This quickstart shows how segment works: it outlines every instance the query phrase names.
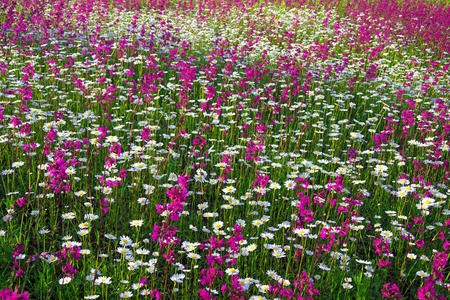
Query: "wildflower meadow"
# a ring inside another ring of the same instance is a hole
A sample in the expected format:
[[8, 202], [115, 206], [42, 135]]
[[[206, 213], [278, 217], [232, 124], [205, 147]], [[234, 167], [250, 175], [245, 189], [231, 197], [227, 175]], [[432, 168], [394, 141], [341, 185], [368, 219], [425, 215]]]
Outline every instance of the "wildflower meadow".
[[275, 1], [205, 0], [0, 0], [0, 299], [405, 299], [448, 299], [450, 263], [449, 151], [450, 147], [450, 3], [446, 0], [279, 0]]

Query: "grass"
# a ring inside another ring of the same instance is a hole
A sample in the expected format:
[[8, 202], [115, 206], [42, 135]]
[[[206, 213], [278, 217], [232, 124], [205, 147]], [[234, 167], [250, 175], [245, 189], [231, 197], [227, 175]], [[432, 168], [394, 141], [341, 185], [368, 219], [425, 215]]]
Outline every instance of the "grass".
[[424, 41], [425, 36], [405, 34], [401, 24], [385, 22], [374, 14], [365, 22], [336, 7], [279, 5], [256, 3], [252, 5], [205, 3], [201, 11], [195, 2], [192, 9], [179, 8], [176, 2], [162, 11], [159, 3], [128, 2], [125, 10], [118, 1], [92, 2], [91, 6], [60, 5], [58, 23], [36, 3], [8, 22], [6, 13], [0, 19], [13, 30], [2, 32], [0, 115], [0, 208], [4, 219], [0, 224], [0, 264], [9, 266], [0, 272], [4, 295], [27, 292], [31, 298], [152, 298], [175, 299], [187, 297], [249, 299], [307, 296], [326, 299], [419, 298], [425, 292], [443, 295], [448, 287], [448, 243], [445, 238], [448, 221], [448, 57], [444, 40], [432, 47]]

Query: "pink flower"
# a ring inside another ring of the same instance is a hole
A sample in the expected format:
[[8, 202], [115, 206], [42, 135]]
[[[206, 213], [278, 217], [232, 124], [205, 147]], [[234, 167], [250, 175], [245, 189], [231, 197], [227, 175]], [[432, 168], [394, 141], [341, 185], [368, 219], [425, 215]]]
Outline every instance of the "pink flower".
[[4, 288], [6, 289], [0, 290], [0, 299], [3, 300], [28, 300], [29, 298], [28, 293], [26, 290], [23, 294], [19, 294], [17, 291], [19, 289], [16, 289], [16, 291], [10, 290], [9, 288]]
[[419, 248], [423, 247], [425, 244], [426, 243], [422, 240], [416, 240], [415, 243]]
[[379, 268], [383, 268], [391, 266], [393, 264], [390, 261], [386, 260], [379, 260], [377, 264], [377, 265]]
[[386, 283], [386, 285], [385, 283], [381, 292], [382, 296], [382, 298], [387, 298], [391, 299], [396, 298], [402, 298], [402, 296], [398, 287], [396, 284]]
[[205, 300], [210, 300], [212, 299], [212, 295], [207, 291], [204, 289], [202, 289], [197, 292], [200, 298], [200, 299]]

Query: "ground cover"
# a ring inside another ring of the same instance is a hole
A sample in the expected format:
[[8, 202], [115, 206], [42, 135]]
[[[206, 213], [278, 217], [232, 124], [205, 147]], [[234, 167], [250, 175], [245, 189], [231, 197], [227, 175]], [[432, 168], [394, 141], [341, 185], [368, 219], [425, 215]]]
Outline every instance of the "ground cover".
[[87, 299], [128, 298], [173, 299], [195, 298], [208, 299], [365, 299], [392, 298], [445, 299], [449, 289], [449, 188], [449, 36], [450, 10], [447, 3], [426, 1], [287, 1], [283, 2], [233, 1], [125, 1], [77, 0], [0, 1], [0, 211], [0, 299]]

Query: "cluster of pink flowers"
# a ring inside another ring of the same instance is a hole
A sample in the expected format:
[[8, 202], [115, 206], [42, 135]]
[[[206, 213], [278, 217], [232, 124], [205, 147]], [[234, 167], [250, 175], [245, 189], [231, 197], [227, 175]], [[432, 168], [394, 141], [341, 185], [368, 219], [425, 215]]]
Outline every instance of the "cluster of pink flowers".
[[28, 300], [29, 298], [28, 292], [26, 291], [25, 291], [22, 293], [18, 292], [18, 290], [16, 290], [14, 291], [8, 288], [4, 288], [6, 289], [0, 290], [0, 299], [3, 300]]
[[[206, 257], [208, 268], [205, 268], [200, 271], [201, 278], [200, 282], [203, 288], [198, 291], [199, 297], [203, 300], [215, 299], [210, 291], [215, 283], [220, 281], [220, 278], [224, 277], [223, 267], [231, 267], [237, 263], [234, 255], [238, 253], [240, 248], [239, 243], [243, 238], [241, 226], [235, 224], [232, 237], [231, 235], [228, 239], [219, 239], [213, 235], [207, 240], [200, 245], [200, 249], [209, 251]], [[223, 295], [232, 299], [244, 299], [243, 294], [243, 288], [239, 281], [240, 277], [234, 273], [231, 277], [231, 285], [224, 284], [220, 285], [220, 289]], [[229, 249], [228, 254], [220, 254], [214, 251], [224, 247]]]
[[443, 284], [444, 276], [443, 272], [448, 262], [448, 253], [444, 252], [439, 252], [434, 255], [432, 270], [432, 274], [425, 279], [423, 286], [418, 289], [417, 294], [417, 298], [420, 300], [430, 300], [428, 299], [442, 300], [446, 299], [445, 294], [449, 292], [450, 287], [447, 283], [446, 290], [443, 294], [439, 294], [436, 289], [438, 288], [438, 282], [440, 286]]

